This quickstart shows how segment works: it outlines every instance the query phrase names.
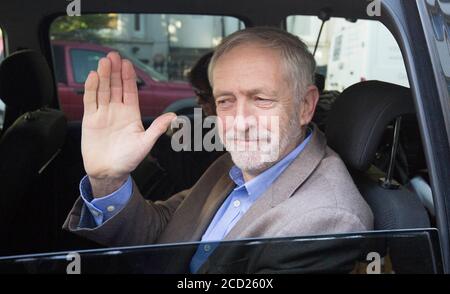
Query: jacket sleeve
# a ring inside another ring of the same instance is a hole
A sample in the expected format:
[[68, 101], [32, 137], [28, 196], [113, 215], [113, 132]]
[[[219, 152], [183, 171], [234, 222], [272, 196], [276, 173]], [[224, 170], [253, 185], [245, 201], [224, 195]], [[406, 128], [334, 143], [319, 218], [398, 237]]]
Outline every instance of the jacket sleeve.
[[84, 201], [79, 197], [76, 201], [72, 209], [69, 213], [63, 225], [64, 229], [108, 247], [141, 245], [154, 243], [163, 231], [170, 220], [173, 214], [189, 192], [191, 190], [184, 190], [174, 195], [167, 200], [154, 202], [145, 200], [142, 196], [134, 181], [133, 182], [132, 195], [126, 205], [114, 216], [106, 221], [102, 225], [92, 228], [79, 228], [80, 218], [84, 205]]

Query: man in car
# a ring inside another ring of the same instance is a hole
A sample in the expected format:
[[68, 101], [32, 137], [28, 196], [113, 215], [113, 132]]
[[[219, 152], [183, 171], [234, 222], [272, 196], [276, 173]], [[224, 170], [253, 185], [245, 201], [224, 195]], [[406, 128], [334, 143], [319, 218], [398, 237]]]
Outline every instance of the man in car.
[[[315, 61], [305, 45], [299, 38], [277, 28], [249, 28], [227, 36], [215, 50], [209, 66], [209, 77], [216, 105], [220, 138], [229, 152], [215, 161], [192, 188], [176, 194], [167, 200], [155, 202], [145, 201], [129, 175], [152, 148], [159, 136], [166, 131], [175, 115], [170, 113], [158, 117], [146, 131], [143, 127], [140, 116], [135, 74], [132, 64], [114, 52], [99, 61], [98, 70], [89, 74], [85, 84], [84, 113], [82, 128], [82, 155], [87, 176], [81, 179], [79, 196], [63, 227], [70, 231], [108, 246], [117, 246], [195, 241], [212, 241], [259, 237], [279, 237], [352, 232], [371, 230], [373, 226], [372, 212], [356, 188], [344, 164], [337, 154], [327, 146], [325, 137], [311, 122], [319, 95], [314, 82]], [[207, 248], [199, 247], [190, 260], [189, 269], [195, 273], [208, 257]], [[267, 118], [275, 118], [278, 123], [272, 125]], [[254, 151], [254, 142], [261, 146]]]

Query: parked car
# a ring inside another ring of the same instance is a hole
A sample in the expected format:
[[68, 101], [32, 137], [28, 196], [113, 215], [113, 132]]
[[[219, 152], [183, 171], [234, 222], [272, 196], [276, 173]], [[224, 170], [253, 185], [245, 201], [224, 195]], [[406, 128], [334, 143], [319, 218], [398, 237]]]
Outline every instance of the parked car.
[[[83, 106], [82, 99], [84, 91], [84, 82], [88, 74], [92, 70], [96, 70], [99, 59], [105, 56], [109, 51], [117, 51], [116, 49], [96, 44], [68, 41], [52, 41], [52, 45], [57, 79], [57, 84], [59, 100], [61, 107], [69, 120], [81, 120], [83, 113]], [[166, 77], [138, 59], [127, 55], [121, 52], [122, 56], [130, 60], [134, 64], [138, 78], [138, 84], [141, 114], [144, 117], [155, 117], [161, 114], [163, 110], [176, 101], [186, 98], [191, 98], [195, 96], [192, 88], [188, 83], [180, 81], [169, 81]]]

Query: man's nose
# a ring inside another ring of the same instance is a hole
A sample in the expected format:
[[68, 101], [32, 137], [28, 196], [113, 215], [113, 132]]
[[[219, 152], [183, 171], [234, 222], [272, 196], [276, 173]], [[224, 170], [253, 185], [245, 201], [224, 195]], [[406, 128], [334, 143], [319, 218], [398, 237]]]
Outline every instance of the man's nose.
[[244, 102], [238, 102], [237, 105], [236, 114], [234, 122], [234, 126], [237, 131], [242, 132], [247, 131], [252, 122], [251, 122], [254, 118], [249, 106]]

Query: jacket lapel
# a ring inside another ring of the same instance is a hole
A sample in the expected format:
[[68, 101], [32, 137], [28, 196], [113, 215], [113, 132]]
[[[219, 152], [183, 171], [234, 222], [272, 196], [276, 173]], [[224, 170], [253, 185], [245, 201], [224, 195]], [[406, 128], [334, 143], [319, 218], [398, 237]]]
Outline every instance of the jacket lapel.
[[202, 236], [208, 227], [216, 213], [226, 198], [231, 192], [235, 186], [235, 184], [230, 178], [228, 173], [224, 173], [220, 178], [218, 182], [214, 187], [209, 196], [206, 200], [205, 204], [199, 214], [198, 222], [195, 227], [194, 233], [192, 235], [192, 241], [200, 240]]
[[224, 240], [229, 240], [238, 239], [242, 233], [250, 224], [254, 223], [257, 218], [271, 208], [277, 205], [292, 196], [294, 193], [314, 171], [324, 156], [326, 148], [326, 140], [323, 134], [315, 125], [311, 140], [300, 154], [286, 169], [256, 201], [225, 237]]
[[196, 183], [189, 193], [189, 195], [175, 213], [167, 226], [159, 238], [158, 243], [184, 242], [199, 241], [219, 208], [234, 187], [234, 183], [229, 177], [228, 172], [233, 164], [230, 156], [228, 153], [217, 159], [223, 162], [213, 170], [207, 171], [210, 173], [209, 180], [214, 179], [215, 183], [211, 185], [210, 181], [206, 184], [202, 178]]

